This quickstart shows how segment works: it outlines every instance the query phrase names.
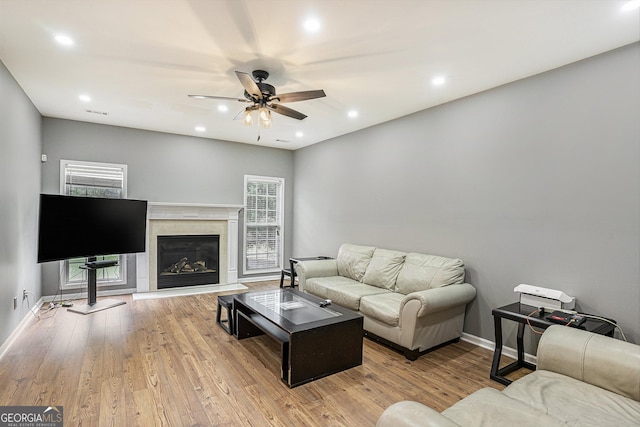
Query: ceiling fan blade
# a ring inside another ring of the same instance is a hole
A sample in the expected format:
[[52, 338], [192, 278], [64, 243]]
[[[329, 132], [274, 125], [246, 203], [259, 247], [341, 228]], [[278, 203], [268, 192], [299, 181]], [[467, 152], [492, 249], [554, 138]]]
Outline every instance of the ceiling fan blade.
[[236, 71], [235, 72], [237, 76], [247, 93], [248, 93], [253, 97], [259, 100], [264, 99], [261, 91], [251, 76], [247, 73]]
[[277, 113], [296, 119], [301, 120], [305, 119], [307, 116], [297, 111], [287, 107], [278, 104], [274, 104], [266, 107], [270, 110]]
[[273, 99], [278, 99], [281, 103], [291, 102], [295, 102], [324, 97], [326, 96], [324, 90], [313, 90], [309, 91], [292, 92], [283, 94], [279, 94], [273, 97]]
[[246, 99], [242, 99], [231, 97], [216, 96], [204, 95], [188, 95], [188, 97], [200, 99], [213, 99], [226, 100], [242, 102], [250, 102], [250, 101]]

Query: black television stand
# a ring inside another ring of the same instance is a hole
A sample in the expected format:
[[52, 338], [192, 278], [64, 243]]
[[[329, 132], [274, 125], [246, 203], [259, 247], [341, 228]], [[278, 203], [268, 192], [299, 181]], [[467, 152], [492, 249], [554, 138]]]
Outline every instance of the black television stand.
[[113, 260], [97, 261], [96, 257], [89, 257], [86, 263], [79, 267], [88, 271], [88, 301], [86, 305], [76, 307], [74, 306], [67, 309], [70, 311], [82, 314], [88, 314], [125, 304], [127, 303], [124, 301], [113, 299], [107, 299], [97, 302], [97, 275], [96, 273], [98, 269], [117, 265], [119, 261]]

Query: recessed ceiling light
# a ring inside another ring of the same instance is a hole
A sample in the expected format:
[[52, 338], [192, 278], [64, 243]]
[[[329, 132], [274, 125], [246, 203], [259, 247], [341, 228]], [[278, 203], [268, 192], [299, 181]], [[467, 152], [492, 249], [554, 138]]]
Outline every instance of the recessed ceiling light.
[[354, 118], [358, 117], [358, 112], [355, 110], [351, 110], [347, 113], [349, 118]]
[[432, 84], [436, 86], [440, 86], [444, 84], [446, 81], [445, 77], [441, 76], [437, 76], [432, 79]]
[[304, 21], [304, 27], [307, 32], [312, 33], [319, 31], [320, 27], [320, 23], [317, 19], [313, 18], [310, 18]]
[[207, 129], [203, 126], [196, 126], [195, 129], [196, 131], [201, 132], [205, 132], [206, 130]]
[[91, 97], [85, 94], [80, 94], [78, 98], [83, 102], [89, 102], [91, 101]]
[[301, 138], [305, 135], [304, 134], [302, 131], [299, 131], [295, 133], [296, 137]]
[[224, 104], [219, 104], [217, 108], [219, 112], [227, 112], [228, 110], [228, 106]]
[[74, 40], [70, 37], [64, 34], [57, 34], [55, 37], [55, 41], [60, 44], [64, 46], [70, 46], [74, 45]]

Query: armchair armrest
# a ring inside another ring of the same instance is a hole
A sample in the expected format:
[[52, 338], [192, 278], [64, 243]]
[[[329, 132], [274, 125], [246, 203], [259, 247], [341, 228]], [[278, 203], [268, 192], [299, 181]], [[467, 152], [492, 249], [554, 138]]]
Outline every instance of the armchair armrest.
[[376, 424], [376, 427], [446, 427], [459, 427], [458, 425], [433, 409], [420, 403], [412, 401], [402, 401], [394, 404], [387, 408], [379, 418]]
[[555, 325], [548, 328], [544, 333], [539, 343], [537, 355], [537, 368], [562, 374], [605, 389], [640, 402], [640, 345], [630, 343], [570, 327]]
[[334, 259], [327, 259], [325, 260], [317, 260], [303, 261], [296, 263], [295, 272], [299, 281], [299, 288], [304, 291], [307, 278], [320, 277], [325, 277], [338, 276], [337, 261]]
[[465, 305], [474, 299], [476, 292], [475, 288], [471, 285], [467, 283], [444, 286], [439, 288], [413, 292], [405, 296], [400, 307], [401, 313], [404, 308], [405, 304], [412, 300], [417, 300], [421, 305], [416, 316], [422, 317], [428, 314], [439, 312], [458, 305]]

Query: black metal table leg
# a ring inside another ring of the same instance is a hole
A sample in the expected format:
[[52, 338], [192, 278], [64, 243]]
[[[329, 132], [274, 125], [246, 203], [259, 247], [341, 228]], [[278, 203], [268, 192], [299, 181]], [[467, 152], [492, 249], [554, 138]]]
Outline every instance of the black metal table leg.
[[502, 332], [502, 325], [500, 317], [494, 316], [495, 349], [490, 374], [490, 379], [494, 380], [503, 384], [507, 385], [512, 382], [499, 374], [499, 366], [503, 347]]

